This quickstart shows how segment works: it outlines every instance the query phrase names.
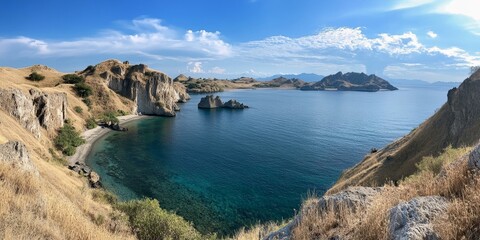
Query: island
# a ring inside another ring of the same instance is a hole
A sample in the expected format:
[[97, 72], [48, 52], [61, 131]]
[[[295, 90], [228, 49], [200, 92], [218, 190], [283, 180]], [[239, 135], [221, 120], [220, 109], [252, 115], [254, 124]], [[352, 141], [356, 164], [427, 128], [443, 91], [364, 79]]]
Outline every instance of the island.
[[338, 73], [324, 77], [322, 80], [312, 84], [301, 87], [300, 90], [327, 90], [350, 91], [358, 91], [375, 92], [381, 90], [388, 90], [392, 91], [394, 90], [399, 90], [387, 81], [373, 74], [372, 75], [368, 75], [364, 73], [359, 73], [351, 72], [343, 74], [342, 72], [338, 72]]

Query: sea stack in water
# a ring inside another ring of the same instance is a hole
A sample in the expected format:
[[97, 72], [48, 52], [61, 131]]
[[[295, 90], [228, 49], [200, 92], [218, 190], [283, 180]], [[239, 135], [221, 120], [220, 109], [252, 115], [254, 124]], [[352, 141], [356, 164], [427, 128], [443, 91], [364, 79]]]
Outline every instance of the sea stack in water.
[[205, 109], [221, 108], [238, 109], [243, 109], [248, 108], [248, 106], [233, 99], [232, 99], [225, 103], [223, 103], [219, 96], [214, 97], [212, 94], [200, 99], [199, 105], [198, 103], [198, 108]]

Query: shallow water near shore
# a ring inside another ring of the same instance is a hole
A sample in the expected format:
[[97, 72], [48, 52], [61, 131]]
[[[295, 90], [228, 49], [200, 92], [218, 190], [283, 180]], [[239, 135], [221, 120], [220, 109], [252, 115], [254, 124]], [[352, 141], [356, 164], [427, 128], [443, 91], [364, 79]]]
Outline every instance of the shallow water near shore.
[[291, 218], [310, 189], [321, 195], [333, 184], [343, 170], [361, 161], [372, 147], [380, 148], [409, 132], [428, 117], [446, 101], [447, 88], [405, 88], [394, 92], [385, 91], [373, 93], [363, 92], [310, 91], [268, 89], [227, 91], [217, 94], [225, 101], [233, 98], [252, 107], [244, 110], [233, 110], [221, 109], [211, 110], [197, 109], [197, 104], [203, 95], [193, 95], [189, 102], [181, 105], [181, 110], [175, 118], [154, 117], [128, 123], [129, 132], [111, 132], [97, 141], [87, 159], [87, 163], [101, 175], [104, 186], [124, 200], [145, 197], [158, 198], [161, 207], [175, 212], [193, 223], [202, 232], [217, 232], [221, 235], [231, 234], [239, 228], [261, 222]]

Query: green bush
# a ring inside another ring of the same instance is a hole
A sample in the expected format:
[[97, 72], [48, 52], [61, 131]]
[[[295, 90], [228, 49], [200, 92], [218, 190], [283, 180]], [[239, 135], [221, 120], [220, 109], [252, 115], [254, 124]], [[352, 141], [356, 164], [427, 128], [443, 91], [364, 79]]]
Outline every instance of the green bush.
[[68, 156], [72, 156], [76, 152], [76, 148], [86, 142], [85, 141], [70, 123], [66, 123], [63, 127], [58, 130], [58, 134], [54, 140], [55, 147], [59, 150], [64, 154]]
[[80, 113], [80, 114], [83, 113], [83, 109], [79, 106], [75, 106], [74, 108], [75, 112]]
[[111, 122], [112, 123], [119, 123], [119, 119], [116, 117], [118, 116], [116, 112], [110, 111], [111, 112], [107, 112], [101, 115], [100, 120], [105, 123]]
[[82, 100], [88, 107], [90, 109], [92, 105], [92, 103], [90, 99], [91, 98], [83, 98]]
[[28, 77], [25, 78], [32, 81], [40, 81], [45, 79], [45, 76], [42, 75], [36, 72], [32, 72]]
[[79, 82], [81, 83], [76, 83], [73, 87], [76, 93], [79, 97], [86, 98], [90, 96], [93, 92], [92, 87], [87, 84], [84, 82]]
[[140, 240], [169, 239], [206, 239], [193, 226], [193, 225], [174, 213], [167, 212], [166, 210], [160, 208], [158, 201], [155, 199], [147, 199], [140, 200], [134, 200], [117, 204], [116, 207], [127, 214], [131, 226]]
[[81, 76], [74, 74], [65, 74], [67, 75], [63, 75], [62, 78], [63, 79], [65, 83], [70, 84], [74, 84], [82, 82], [84, 82], [84, 78]]
[[96, 127], [97, 125], [97, 124], [94, 118], [90, 118], [86, 120], [86, 128], [88, 129], [92, 129]]

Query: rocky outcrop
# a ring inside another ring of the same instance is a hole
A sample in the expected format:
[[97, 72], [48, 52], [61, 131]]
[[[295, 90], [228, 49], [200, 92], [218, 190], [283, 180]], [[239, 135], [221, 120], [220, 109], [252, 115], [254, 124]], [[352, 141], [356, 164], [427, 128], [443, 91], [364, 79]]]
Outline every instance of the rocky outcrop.
[[262, 88], [301, 88], [308, 85], [309, 84], [300, 79], [294, 78], [286, 78], [282, 76], [280, 76], [269, 81], [257, 83], [253, 86], [255, 87]]
[[91, 171], [88, 176], [89, 183], [92, 188], [101, 188], [100, 176], [95, 172], [93, 171]]
[[89, 81], [95, 81], [99, 78], [103, 79], [108, 87], [116, 93], [133, 101], [134, 105], [133, 112], [140, 114], [151, 115], [174, 116], [179, 109], [177, 102], [184, 102], [190, 98], [186, 91], [185, 87], [181, 84], [174, 84], [173, 80], [165, 74], [151, 69], [147, 66], [143, 64], [135, 65], [125, 64], [116, 60], [109, 60], [87, 69], [81, 73]]
[[468, 157], [468, 163], [467, 165], [469, 170], [475, 171], [479, 171], [480, 169], [480, 144], [478, 144], [471, 152]]
[[437, 196], [431, 196], [427, 197], [418, 197], [404, 203], [399, 204], [391, 209], [389, 215], [389, 231], [390, 239], [401, 240], [406, 240], [439, 239], [437, 235], [434, 231], [431, 223], [434, 218], [444, 213], [448, 207], [448, 203], [445, 198]]
[[373, 188], [369, 187], [351, 187], [347, 189], [336, 194], [323, 196], [324, 197], [320, 198], [317, 204], [317, 208], [322, 210], [333, 209], [338, 209], [341, 207], [346, 207], [354, 211], [359, 207], [364, 207], [368, 205], [372, 201], [373, 197], [382, 191], [382, 188], [378, 187]]
[[201, 98], [201, 99], [198, 105], [198, 108], [209, 109], [217, 108], [221, 108], [223, 105], [223, 103], [219, 96], [214, 97], [213, 95], [208, 95], [208, 96]]
[[225, 103], [221, 100], [219, 96], [214, 97], [212, 94], [200, 99], [199, 105], [198, 103], [198, 108], [205, 109], [221, 108], [238, 109], [244, 109], [249, 107], [237, 101], [232, 99], [228, 101]]
[[0, 144], [0, 161], [5, 163], [12, 164], [13, 166], [28, 172], [38, 175], [38, 171], [30, 159], [28, 151], [26, 147], [23, 143], [16, 141], [11, 141], [4, 144]]
[[309, 205], [303, 207], [299, 214], [296, 215], [293, 220], [280, 229], [267, 235], [263, 240], [287, 240], [291, 238], [293, 228], [302, 222], [302, 215], [307, 214], [308, 211], [320, 212], [331, 211], [337, 211], [342, 208], [347, 208], [354, 212], [359, 209], [366, 208], [372, 202], [373, 198], [383, 190], [379, 187], [374, 188], [364, 187], [351, 187], [336, 194], [323, 196], [315, 201], [311, 201]]
[[35, 89], [31, 89], [28, 95], [17, 89], [0, 89], [0, 107], [7, 113], [18, 120], [22, 126], [35, 135], [35, 137], [40, 138], [41, 134], [41, 127], [47, 130], [48, 133], [54, 134], [55, 130], [63, 126], [67, 113], [67, 99], [65, 93], [45, 93]]
[[381, 90], [399, 90], [393, 86], [387, 81], [375, 75], [367, 75], [364, 73], [358, 73], [352, 72], [344, 74], [341, 72], [336, 73], [338, 74], [330, 75], [325, 77], [320, 81], [313, 84], [304, 86], [299, 89], [304, 90], [326, 90], [353, 91], [360, 91], [375, 92]]

